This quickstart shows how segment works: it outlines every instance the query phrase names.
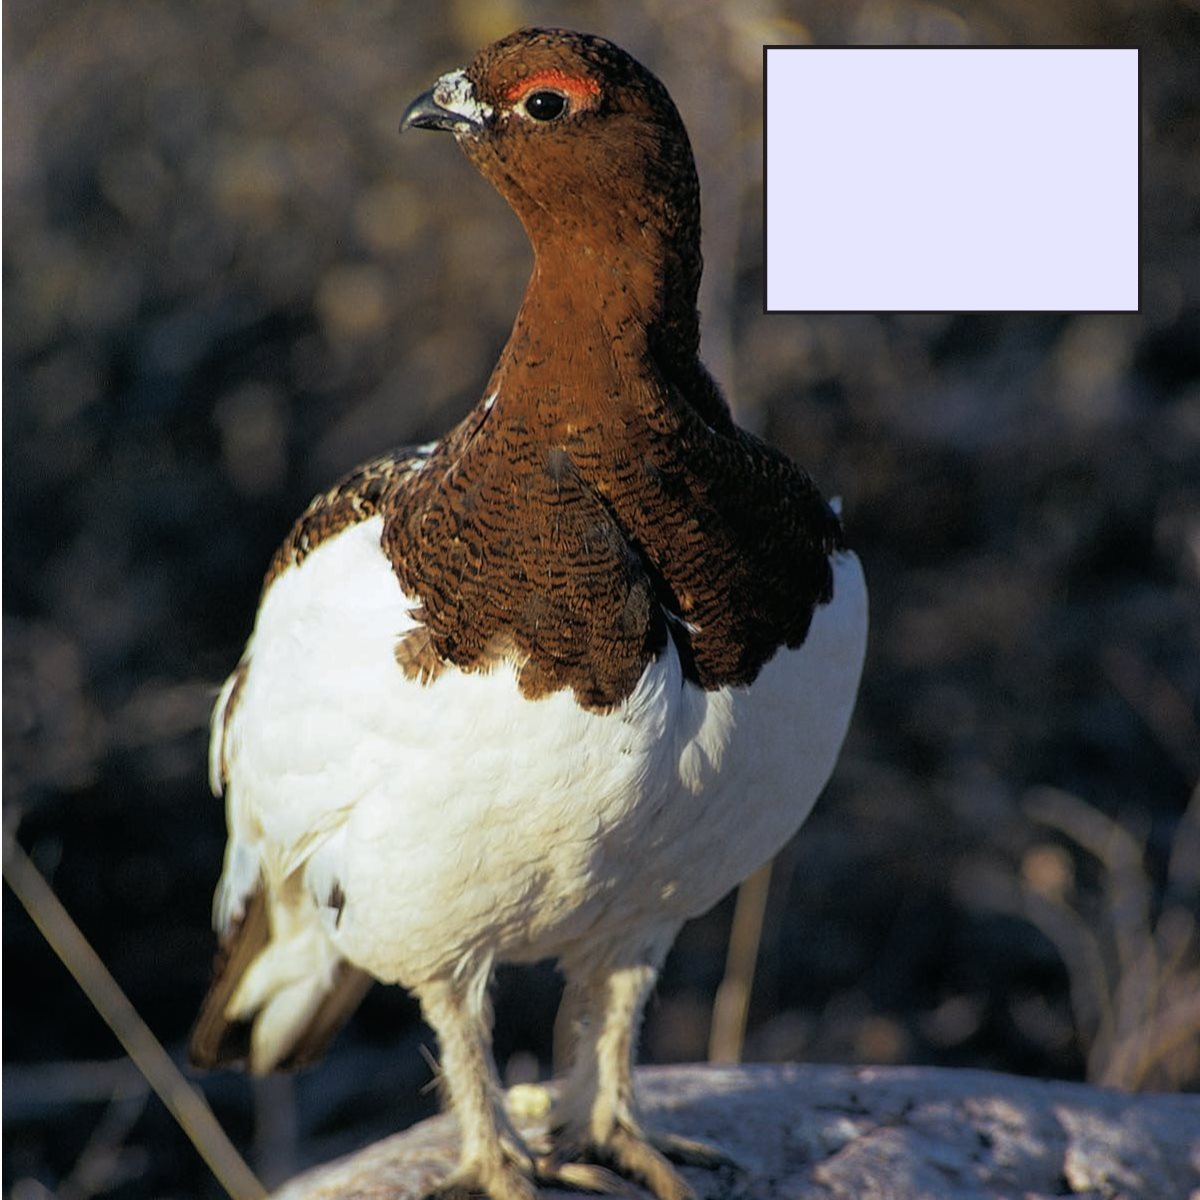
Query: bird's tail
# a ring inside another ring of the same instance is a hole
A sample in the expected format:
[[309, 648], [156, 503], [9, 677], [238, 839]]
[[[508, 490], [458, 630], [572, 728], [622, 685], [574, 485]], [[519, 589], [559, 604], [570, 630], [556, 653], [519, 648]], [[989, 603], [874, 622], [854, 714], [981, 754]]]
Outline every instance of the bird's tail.
[[241, 915], [223, 935], [214, 968], [213, 979], [190, 1036], [189, 1056], [194, 1066], [205, 1068], [245, 1064], [254, 1074], [301, 1067], [321, 1057], [332, 1038], [357, 1007], [371, 984], [371, 978], [345, 961], [330, 942], [312, 905], [286, 906], [269, 900], [261, 884], [247, 899]]

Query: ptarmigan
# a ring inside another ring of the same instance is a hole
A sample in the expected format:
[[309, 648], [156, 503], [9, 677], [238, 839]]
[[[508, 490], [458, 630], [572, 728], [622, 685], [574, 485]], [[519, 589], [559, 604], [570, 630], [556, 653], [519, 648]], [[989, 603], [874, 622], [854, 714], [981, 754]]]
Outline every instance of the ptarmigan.
[[[641, 1011], [675, 933], [776, 852], [803, 822], [831, 772], [853, 710], [867, 634], [866, 586], [837, 518], [803, 470], [737, 425], [698, 356], [699, 188], [686, 131], [662, 83], [626, 53], [598, 36], [525, 28], [486, 48], [411, 104], [402, 126], [447, 131], [520, 217], [535, 251], [533, 272], [511, 335], [477, 406], [438, 443], [370, 461], [310, 504], [270, 563], [252, 638], [214, 706], [211, 781], [226, 798], [230, 839], [214, 908], [223, 954], [191, 1043], [199, 1065], [245, 1060], [258, 1073], [316, 1057], [375, 978], [411, 989], [438, 1037], [443, 1082], [462, 1129], [461, 1165], [435, 1195], [530, 1200], [540, 1179], [603, 1184], [597, 1162], [643, 1182], [662, 1200], [694, 1194], [667, 1158], [696, 1147], [646, 1131], [638, 1115], [632, 1066]], [[535, 1156], [506, 1121], [490, 1049], [489, 981], [496, 963], [556, 959], [580, 1002], [581, 1021], [548, 1155]]]

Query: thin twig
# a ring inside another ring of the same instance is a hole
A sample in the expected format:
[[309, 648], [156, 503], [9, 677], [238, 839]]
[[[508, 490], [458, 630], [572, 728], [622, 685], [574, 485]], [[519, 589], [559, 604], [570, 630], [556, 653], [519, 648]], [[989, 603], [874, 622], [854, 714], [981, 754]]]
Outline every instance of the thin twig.
[[137, 1090], [119, 1089], [112, 1095], [108, 1106], [77, 1159], [69, 1175], [57, 1188], [57, 1200], [88, 1200], [97, 1195], [111, 1191], [134, 1176], [128, 1160], [134, 1155], [125, 1146], [126, 1139], [144, 1110], [149, 1094], [145, 1080], [139, 1077]]
[[1145, 871], [1143, 846], [1122, 826], [1076, 796], [1059, 789], [1044, 787], [1031, 791], [1024, 807], [1039, 821], [1062, 832], [1095, 857], [1105, 869], [1104, 888], [1110, 932], [1117, 955], [1116, 971], [1110, 990], [1113, 1018], [1107, 1037], [1097, 1037], [1089, 1059], [1105, 1063], [1115, 1047], [1136, 1036], [1151, 1023], [1159, 1002], [1158, 990], [1164, 978], [1159, 963], [1151, 913], [1151, 886]]
[[728, 948], [725, 972], [714, 1003], [708, 1055], [710, 1061], [729, 1063], [741, 1062], [750, 1000], [760, 945], [773, 862], [769, 861], [743, 882], [738, 891]]
[[277, 1072], [253, 1078], [255, 1120], [254, 1161], [257, 1171], [268, 1184], [275, 1186], [295, 1174], [298, 1155], [299, 1133], [296, 1094], [296, 1077], [289, 1073]]
[[1044, 896], [1028, 888], [1018, 890], [1018, 911], [1044, 934], [1056, 948], [1067, 969], [1069, 997], [1077, 1028], [1084, 1041], [1094, 1046], [1106, 1046], [1111, 1042], [1116, 1024], [1100, 940], [1081, 917], [1061, 901]]
[[962, 894], [974, 903], [995, 911], [1024, 919], [1034, 926], [1053, 944], [1067, 968], [1069, 998], [1074, 1021], [1081, 1041], [1086, 1045], [1105, 1039], [1113, 1024], [1107, 975], [1100, 940], [1083, 919], [1062, 901], [1019, 883], [990, 864], [978, 864], [961, 876], [958, 886]]
[[1182, 895], [1193, 901], [1200, 893], [1200, 782], [1197, 782], [1175, 833], [1167, 869], [1167, 880], [1168, 890]]
[[77, 1104], [108, 1102], [114, 1095], [131, 1093], [139, 1087], [146, 1088], [144, 1078], [129, 1058], [124, 1056], [117, 1059], [101, 1061], [43, 1061], [27, 1065], [5, 1062], [3, 1070], [4, 1118], [17, 1121], [28, 1120], [59, 1107]]
[[1128, 648], [1112, 646], [1100, 658], [1110, 682], [1187, 777], [1193, 777], [1200, 769], [1200, 729], [1195, 718], [1191, 699], [1164, 674], [1156, 669], [1143, 656]]
[[1200, 975], [1193, 973], [1180, 998], [1151, 1018], [1143, 1028], [1113, 1048], [1096, 1081], [1102, 1086], [1135, 1090], [1143, 1086], [1152, 1069], [1170, 1059], [1185, 1047], [1194, 1046], [1200, 1029]]
[[110, 1028], [233, 1200], [261, 1200], [267, 1193], [225, 1134], [202, 1095], [187, 1081], [120, 988], [37, 868], [10, 834], [4, 836], [3, 876], [47, 941]]

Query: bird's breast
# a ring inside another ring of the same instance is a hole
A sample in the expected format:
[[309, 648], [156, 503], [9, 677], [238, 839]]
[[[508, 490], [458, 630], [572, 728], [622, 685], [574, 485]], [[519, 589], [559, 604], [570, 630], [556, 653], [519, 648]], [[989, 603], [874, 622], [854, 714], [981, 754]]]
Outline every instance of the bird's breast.
[[833, 600], [818, 610], [804, 645], [776, 653], [751, 685], [704, 690], [687, 681], [672, 640], [646, 667], [628, 697], [606, 712], [593, 711], [564, 689], [530, 700], [519, 684], [519, 664], [501, 660], [487, 671], [446, 670], [422, 683], [396, 664], [396, 642], [419, 623], [380, 545], [381, 516], [343, 529], [275, 579], [264, 598], [229, 728], [224, 729], [230, 806], [261, 838], [274, 874], [307, 873], [317, 902], [335, 890], [341, 899], [329, 931], [347, 958], [382, 978], [404, 982], [438, 969], [440, 956], [477, 949], [503, 959], [540, 958], [640, 913], [682, 919], [706, 908], [774, 851], [801, 823], [831, 771], [853, 706], [865, 635], [865, 588], [853, 554], [838, 557]]

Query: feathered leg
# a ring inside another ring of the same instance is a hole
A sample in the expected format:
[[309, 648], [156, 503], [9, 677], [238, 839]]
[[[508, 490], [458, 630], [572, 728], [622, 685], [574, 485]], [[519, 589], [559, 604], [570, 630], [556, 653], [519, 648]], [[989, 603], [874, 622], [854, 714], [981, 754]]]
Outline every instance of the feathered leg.
[[633, 957], [616, 956], [572, 968], [567, 964], [569, 984], [583, 1013], [557, 1119], [555, 1157], [560, 1160], [582, 1159], [597, 1161], [644, 1183], [659, 1200], [695, 1200], [695, 1194], [668, 1159], [711, 1167], [728, 1164], [726, 1156], [699, 1143], [647, 1131], [640, 1117], [635, 1093], [633, 1069], [642, 1014], [657, 977], [659, 966], [674, 937], [674, 929]]
[[493, 1200], [535, 1200], [537, 1190], [529, 1177], [533, 1168], [531, 1155], [508, 1121], [502, 1105], [501, 1090], [491, 1051], [491, 1015], [488, 994], [490, 965], [466, 979], [438, 979], [415, 987], [425, 1018], [437, 1034], [440, 1052], [441, 1078], [449, 1106], [460, 1122], [461, 1152], [459, 1167], [444, 1183], [430, 1193], [427, 1200], [461, 1200], [482, 1194]]

